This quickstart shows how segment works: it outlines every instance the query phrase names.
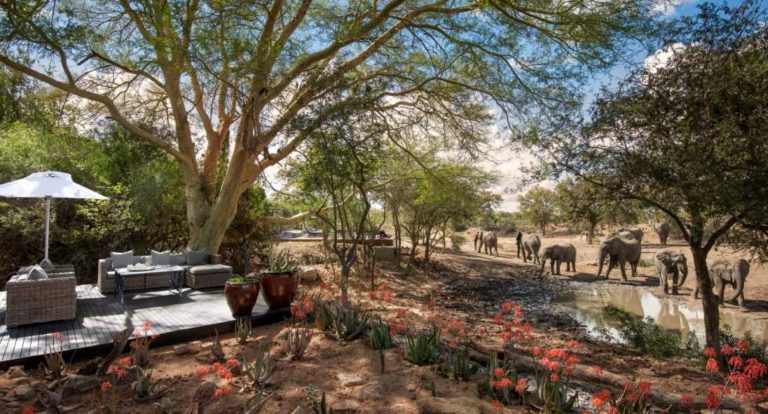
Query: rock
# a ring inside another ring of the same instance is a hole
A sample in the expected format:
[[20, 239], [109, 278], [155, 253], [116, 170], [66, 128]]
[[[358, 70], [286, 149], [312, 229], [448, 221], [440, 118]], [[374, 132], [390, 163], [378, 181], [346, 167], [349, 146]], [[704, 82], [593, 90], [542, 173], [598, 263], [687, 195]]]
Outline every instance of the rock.
[[18, 399], [25, 401], [31, 400], [31, 399], [35, 398], [35, 392], [33, 388], [28, 384], [23, 384], [18, 386], [14, 389], [14, 393]]
[[20, 385], [29, 383], [29, 379], [25, 377], [18, 377], [20, 378], [16, 378], [5, 381], [3, 385], [2, 386], [3, 389], [12, 389], [17, 387]]
[[174, 354], [178, 356], [183, 355], [189, 353], [189, 345], [187, 344], [181, 344], [173, 346], [173, 350]]
[[202, 349], [202, 345], [203, 345], [201, 341], [193, 341], [188, 344], [188, 352], [193, 354], [198, 353]]
[[25, 371], [24, 370], [23, 366], [19, 365], [15, 366], [10, 367], [6, 373], [7, 377], [12, 379], [17, 378], [26, 377], [27, 375]]
[[375, 400], [381, 398], [384, 393], [384, 388], [379, 384], [374, 383], [366, 386], [360, 391], [359, 395], [360, 399], [366, 401], [371, 400]]
[[423, 399], [418, 402], [423, 411], [434, 414], [480, 414], [481, 412], [477, 406], [477, 402], [465, 397], [455, 398], [437, 398], [436, 397]]
[[213, 347], [213, 343], [212, 342], [208, 342], [206, 343], [202, 343], [200, 347], [200, 351], [205, 352], [210, 352]]
[[358, 413], [360, 409], [360, 405], [357, 401], [351, 400], [343, 400], [332, 405], [333, 413], [336, 414], [353, 414]]
[[99, 386], [101, 381], [99, 377], [94, 376], [72, 375], [60, 380], [59, 384], [61, 388], [62, 395], [66, 395], [72, 393], [81, 393], [89, 391]]
[[316, 267], [312, 266], [299, 266], [299, 274], [302, 281], [311, 282], [316, 282], [319, 278], [319, 273]]
[[349, 387], [359, 386], [364, 384], [363, 378], [356, 374], [338, 373], [336, 377], [340, 382], [342, 386]]

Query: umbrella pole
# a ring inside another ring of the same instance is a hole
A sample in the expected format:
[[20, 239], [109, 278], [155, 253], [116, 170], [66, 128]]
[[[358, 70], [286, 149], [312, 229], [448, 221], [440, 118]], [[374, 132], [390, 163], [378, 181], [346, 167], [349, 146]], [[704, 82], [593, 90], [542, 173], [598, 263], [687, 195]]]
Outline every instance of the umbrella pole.
[[45, 197], [45, 208], [46, 212], [45, 221], [45, 242], [44, 259], [47, 261], [49, 257], [49, 237], [50, 215], [50, 197]]

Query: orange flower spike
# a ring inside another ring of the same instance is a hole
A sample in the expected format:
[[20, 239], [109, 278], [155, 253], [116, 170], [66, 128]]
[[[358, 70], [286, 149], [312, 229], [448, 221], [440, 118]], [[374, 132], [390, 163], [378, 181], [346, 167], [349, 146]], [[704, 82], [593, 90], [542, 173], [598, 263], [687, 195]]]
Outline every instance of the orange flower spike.
[[105, 381], [101, 383], [100, 387], [102, 391], [107, 391], [113, 387], [113, 384], [109, 381]]
[[709, 358], [706, 364], [706, 370], [709, 372], [718, 372], [720, 369], [718, 362], [713, 358]]

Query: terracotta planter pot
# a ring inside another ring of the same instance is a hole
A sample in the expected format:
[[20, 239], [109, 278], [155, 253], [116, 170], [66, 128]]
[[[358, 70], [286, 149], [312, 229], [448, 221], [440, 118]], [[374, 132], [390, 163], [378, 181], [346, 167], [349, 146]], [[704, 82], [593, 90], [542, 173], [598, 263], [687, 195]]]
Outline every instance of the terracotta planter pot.
[[296, 295], [298, 289], [299, 279], [298, 273], [294, 272], [286, 272], [282, 273], [262, 273], [261, 284], [265, 301], [271, 309], [285, 308], [289, 307]]
[[226, 282], [224, 290], [227, 302], [233, 316], [236, 317], [250, 316], [259, 294], [260, 288], [260, 284], [255, 281], [251, 283], [234, 283]]

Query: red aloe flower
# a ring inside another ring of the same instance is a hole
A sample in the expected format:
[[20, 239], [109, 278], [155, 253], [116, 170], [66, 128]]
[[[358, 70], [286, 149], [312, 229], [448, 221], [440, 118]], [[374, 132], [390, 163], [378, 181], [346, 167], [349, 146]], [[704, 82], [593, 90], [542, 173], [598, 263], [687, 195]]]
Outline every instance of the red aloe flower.
[[523, 395], [528, 388], [528, 380], [524, 378], [518, 378], [516, 382], [515, 389], [515, 390], [518, 395]]
[[718, 372], [720, 368], [718, 362], [713, 358], [709, 358], [706, 364], [706, 370], [709, 372]]

